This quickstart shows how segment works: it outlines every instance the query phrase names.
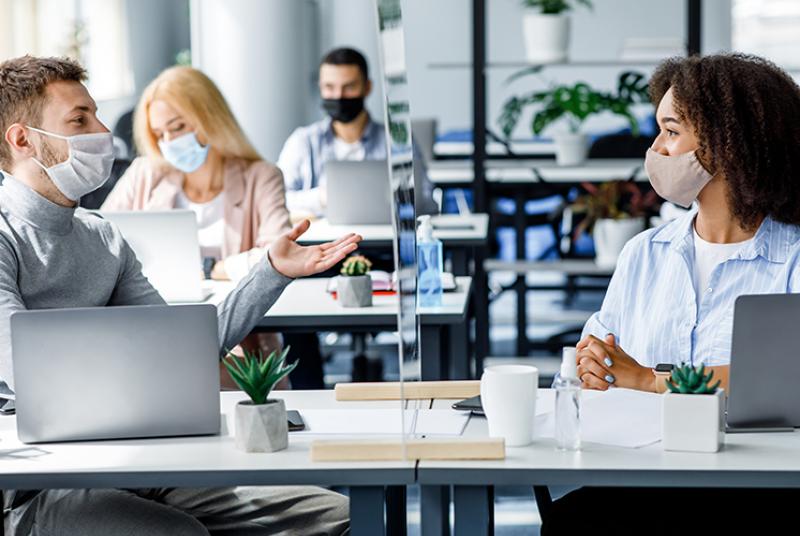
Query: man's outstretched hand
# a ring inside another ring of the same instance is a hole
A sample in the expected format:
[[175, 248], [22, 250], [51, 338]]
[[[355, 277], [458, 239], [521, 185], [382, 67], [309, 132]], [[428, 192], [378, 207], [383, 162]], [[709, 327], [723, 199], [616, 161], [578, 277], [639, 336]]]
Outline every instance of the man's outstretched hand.
[[280, 236], [270, 247], [268, 251], [269, 260], [277, 271], [290, 278], [298, 278], [313, 275], [328, 270], [344, 259], [349, 254], [356, 250], [362, 237], [352, 233], [332, 242], [311, 246], [302, 246], [297, 243], [297, 239], [308, 230], [311, 223], [307, 220], [303, 220], [290, 231]]

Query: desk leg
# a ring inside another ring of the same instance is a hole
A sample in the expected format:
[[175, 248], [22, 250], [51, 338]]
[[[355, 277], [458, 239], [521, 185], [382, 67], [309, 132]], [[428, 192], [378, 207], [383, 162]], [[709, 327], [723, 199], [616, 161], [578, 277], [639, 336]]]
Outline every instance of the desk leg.
[[407, 536], [407, 495], [405, 486], [387, 486], [386, 491], [386, 514], [387, 536]]
[[386, 528], [384, 518], [385, 487], [381, 486], [351, 486], [350, 491], [350, 523], [352, 536], [382, 536], [386, 534]]
[[420, 511], [420, 522], [421, 536], [450, 536], [450, 486], [421, 486]]
[[490, 536], [494, 534], [494, 499], [493, 486], [454, 486], [455, 536]]
[[452, 269], [454, 276], [464, 276], [469, 275], [469, 265], [470, 257], [468, 248], [453, 248], [451, 252]]
[[447, 326], [448, 347], [449, 361], [452, 372], [449, 379], [460, 380], [472, 379], [471, 362], [471, 358], [469, 350], [469, 322], [468, 320], [461, 324], [454, 324]]
[[431, 381], [447, 379], [448, 366], [447, 365], [447, 354], [442, 347], [442, 336], [441, 332], [443, 328], [440, 326], [429, 326], [423, 325], [420, 330], [422, 340], [420, 341], [421, 359], [421, 370], [422, 380]]

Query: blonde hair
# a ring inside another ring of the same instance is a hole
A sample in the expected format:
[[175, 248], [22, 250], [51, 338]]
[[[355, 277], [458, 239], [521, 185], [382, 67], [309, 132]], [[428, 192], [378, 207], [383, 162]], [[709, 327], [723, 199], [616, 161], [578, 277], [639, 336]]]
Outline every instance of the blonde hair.
[[223, 157], [236, 157], [254, 161], [263, 160], [245, 135], [232, 113], [226, 101], [217, 87], [208, 76], [196, 69], [184, 66], [175, 66], [165, 70], [146, 87], [135, 110], [133, 132], [136, 145], [140, 153], [146, 156], [157, 158], [164, 162], [156, 139], [149, 125], [149, 107], [156, 100], [163, 100], [173, 107], [185, 120], [193, 125], [196, 133], [204, 143], [209, 144]]

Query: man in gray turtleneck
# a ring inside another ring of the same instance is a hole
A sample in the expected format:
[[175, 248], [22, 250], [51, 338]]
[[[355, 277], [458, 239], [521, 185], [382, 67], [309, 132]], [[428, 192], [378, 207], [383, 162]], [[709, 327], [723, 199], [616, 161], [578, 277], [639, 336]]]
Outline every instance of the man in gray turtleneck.
[[[75, 206], [80, 197], [98, 188], [107, 180], [113, 160], [111, 135], [96, 116], [96, 105], [81, 82], [87, 77], [83, 68], [69, 60], [26, 56], [0, 63], [0, 166], [6, 173], [0, 189], [0, 394], [14, 392], [9, 316], [15, 311], [30, 309], [156, 304], [165, 303], [142, 274], [140, 262], [114, 225]], [[210, 531], [240, 534], [340, 534], [347, 530], [347, 503], [345, 498], [319, 488], [266, 488], [107, 490], [42, 490], [5, 493], [5, 525], [7, 534], [206, 534]], [[233, 347], [253, 328], [291, 280], [331, 268], [355, 248], [360, 238], [353, 235], [323, 246], [301, 247], [295, 241], [309, 226], [306, 221], [276, 241], [263, 259], [218, 308], [220, 349]]]

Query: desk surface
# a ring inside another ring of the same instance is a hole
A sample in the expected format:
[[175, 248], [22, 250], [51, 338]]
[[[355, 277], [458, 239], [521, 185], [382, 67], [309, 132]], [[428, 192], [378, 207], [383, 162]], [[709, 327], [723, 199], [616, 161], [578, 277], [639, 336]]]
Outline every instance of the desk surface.
[[[432, 222], [434, 226], [434, 236], [442, 240], [445, 246], [478, 246], [486, 243], [488, 236], [489, 219], [487, 214], [452, 215], [448, 214], [433, 217]], [[360, 234], [363, 238], [362, 245], [367, 246], [381, 246], [390, 245], [394, 237], [392, 225], [331, 225], [326, 219], [314, 220], [309, 229], [297, 242], [307, 244], [315, 244], [330, 241], [352, 232]]]
[[[760, 487], [800, 487], [800, 433], [726, 434], [724, 449], [717, 453], [665, 452], [660, 442], [644, 448], [632, 449], [585, 443], [579, 452], [558, 451], [553, 439], [538, 439], [531, 446], [520, 448], [506, 448], [506, 460], [489, 462], [443, 462], [421, 461], [418, 466], [418, 479], [420, 484], [505, 485], [565, 485], [727, 487], [743, 486]], [[474, 417], [469, 422], [464, 436], [486, 437], [488, 433], [486, 418]], [[435, 400], [433, 408], [448, 408], [453, 401]], [[588, 397], [596, 393], [584, 392]]]
[[[234, 447], [234, 405], [245, 396], [240, 392], [221, 393], [223, 426], [221, 435], [215, 436], [24, 445], [16, 437], [16, 421], [14, 417], [0, 417], [0, 483], [4, 489], [25, 489], [87, 487], [129, 487], [312, 484], [321, 485], [410, 484], [414, 482], [414, 462], [311, 463], [310, 458], [310, 444], [315, 436], [290, 434], [289, 448], [275, 453], [244, 453]], [[273, 395], [286, 399], [287, 409], [383, 407], [399, 408], [399, 402], [336, 402], [332, 391], [303, 392], [279, 391]]]
[[[286, 289], [278, 300], [266, 314], [259, 326], [263, 328], [307, 327], [319, 326], [332, 327], [338, 326], [351, 327], [359, 325], [380, 326], [393, 326], [396, 330], [398, 307], [398, 297], [381, 295], [373, 297], [373, 306], [364, 308], [344, 308], [339, 306], [337, 302], [326, 290], [329, 278], [308, 278], [294, 281]], [[443, 293], [443, 303], [441, 307], [420, 308], [421, 324], [428, 325], [458, 324], [465, 321], [472, 291], [472, 278], [466, 276], [456, 277], [457, 290]], [[219, 303], [234, 286], [230, 283], [214, 282], [212, 287], [215, 291], [207, 303]]]

